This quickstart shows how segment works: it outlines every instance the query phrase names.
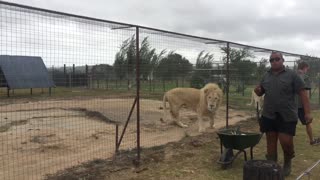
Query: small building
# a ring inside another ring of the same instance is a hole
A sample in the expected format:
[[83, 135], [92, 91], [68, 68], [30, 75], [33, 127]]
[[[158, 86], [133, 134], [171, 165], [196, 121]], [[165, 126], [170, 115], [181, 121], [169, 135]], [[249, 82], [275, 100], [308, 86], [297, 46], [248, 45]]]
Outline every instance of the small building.
[[41, 57], [25, 56], [18, 56], [0, 55], [0, 87], [6, 87], [8, 96], [10, 95], [10, 90], [17, 89], [30, 89], [30, 93], [32, 94], [32, 88], [49, 88], [49, 92], [51, 95], [51, 87], [55, 87], [54, 83], [52, 79], [49, 75], [48, 71]]

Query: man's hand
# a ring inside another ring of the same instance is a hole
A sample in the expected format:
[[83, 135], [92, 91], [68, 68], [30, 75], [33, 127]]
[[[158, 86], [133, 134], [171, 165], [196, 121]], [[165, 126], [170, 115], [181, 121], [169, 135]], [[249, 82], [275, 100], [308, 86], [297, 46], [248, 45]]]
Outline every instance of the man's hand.
[[313, 118], [310, 113], [305, 113], [305, 119], [307, 124], [313, 123], [312, 122]]
[[311, 115], [311, 112], [310, 103], [309, 99], [307, 95], [307, 91], [303, 89], [302, 88], [299, 92], [299, 96], [300, 96], [303, 107], [304, 108], [305, 118], [307, 124], [311, 123], [313, 119]]
[[262, 86], [261, 85], [257, 85], [254, 90], [254, 91], [257, 95], [258, 96], [262, 96], [265, 92]]

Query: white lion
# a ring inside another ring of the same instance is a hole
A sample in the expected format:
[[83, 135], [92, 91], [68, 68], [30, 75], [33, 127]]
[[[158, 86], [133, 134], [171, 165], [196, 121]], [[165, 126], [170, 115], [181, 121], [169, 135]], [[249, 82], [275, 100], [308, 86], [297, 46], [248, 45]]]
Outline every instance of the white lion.
[[217, 84], [210, 83], [201, 89], [189, 88], [175, 88], [165, 93], [163, 98], [163, 102], [164, 116], [162, 120], [165, 121], [166, 115], [167, 113], [166, 102], [168, 102], [170, 107], [169, 106], [171, 116], [174, 121], [178, 126], [183, 127], [188, 127], [180, 121], [179, 116], [179, 111], [182, 107], [193, 110], [197, 113], [199, 124], [199, 132], [204, 132], [205, 130], [203, 123], [203, 116], [209, 117], [210, 121], [210, 127], [214, 128], [214, 120], [216, 112], [220, 105], [222, 101], [223, 93]]
[[261, 111], [263, 107], [264, 98], [264, 94], [263, 96], [257, 96], [255, 92], [254, 93], [254, 89], [251, 94], [251, 102], [248, 104], [246, 105], [251, 106], [257, 107], [257, 103], [258, 105], [258, 111]]

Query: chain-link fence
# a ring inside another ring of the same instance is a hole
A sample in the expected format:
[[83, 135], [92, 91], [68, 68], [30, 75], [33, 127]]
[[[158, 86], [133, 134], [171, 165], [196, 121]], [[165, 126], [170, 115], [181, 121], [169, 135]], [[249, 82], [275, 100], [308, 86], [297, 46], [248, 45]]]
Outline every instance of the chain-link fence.
[[[251, 92], [269, 66], [268, 58], [272, 50], [239, 44], [226, 41], [198, 37], [150, 28], [69, 14], [4, 2], [0, 2], [0, 21], [1, 25], [0, 40], [0, 140], [2, 144], [0, 150], [0, 179], [40, 179], [49, 174], [92, 160], [109, 158], [122, 151], [135, 149], [140, 159], [140, 148], [157, 146], [181, 139], [187, 135], [197, 135], [199, 128], [197, 121], [197, 114], [183, 109], [188, 104], [181, 104], [179, 115], [184, 128], [177, 126], [167, 117], [163, 117], [164, 106], [163, 101], [164, 92], [177, 87], [187, 87], [200, 88], [211, 82], [219, 85], [224, 94], [223, 102], [215, 118], [215, 126], [219, 128], [252, 116], [249, 112], [255, 112], [254, 106], [250, 106]], [[286, 52], [282, 52], [285, 57], [287, 66], [294, 69], [295, 61], [304, 58], [318, 65], [314, 58]], [[313, 90], [312, 99], [319, 99], [318, 91]], [[205, 120], [204, 127], [210, 132], [209, 122]], [[313, 84], [318, 88], [319, 79], [314, 79]], [[319, 68], [313, 68], [312, 73], [318, 74]]]

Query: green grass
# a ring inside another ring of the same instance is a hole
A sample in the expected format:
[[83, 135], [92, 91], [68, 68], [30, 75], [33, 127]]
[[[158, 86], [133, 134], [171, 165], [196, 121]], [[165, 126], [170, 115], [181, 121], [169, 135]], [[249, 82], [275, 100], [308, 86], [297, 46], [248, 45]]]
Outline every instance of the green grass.
[[[241, 180], [243, 175], [243, 166], [244, 160], [242, 154], [234, 161], [231, 168], [223, 170], [220, 165], [215, 162], [220, 158], [219, 144], [212, 136], [212, 140], [208, 142], [203, 146], [199, 148], [189, 147], [191, 148], [184, 148], [181, 146], [188, 146], [188, 143], [182, 142], [180, 143], [180, 147], [176, 148], [177, 154], [174, 159], [170, 159], [165, 162], [145, 165], [149, 167], [149, 170], [131, 179], [152, 179], [151, 177], [158, 179], [199, 179], [208, 180], [206, 179], [228, 180], [232, 179]], [[300, 124], [297, 127], [297, 134], [294, 139], [296, 156], [293, 160], [293, 165], [292, 174], [285, 179], [289, 180], [296, 179], [302, 172], [319, 160], [320, 156], [320, 146], [310, 146], [308, 140], [305, 130], [305, 127]], [[254, 147], [254, 159], [265, 159], [266, 145], [265, 136], [263, 136], [259, 144]], [[316, 120], [313, 124], [313, 127], [315, 136], [320, 136], [320, 123], [316, 122], [320, 120], [320, 111], [314, 111], [313, 114]], [[249, 121], [239, 125], [244, 130], [258, 131], [258, 124], [254, 121]], [[311, 179], [316, 180], [320, 179], [320, 164], [311, 173]], [[283, 156], [281, 147], [279, 143], [278, 149], [280, 166], [283, 164]], [[194, 155], [192, 156], [186, 156], [185, 151]], [[203, 140], [200, 136], [198, 139], [195, 137], [192, 139]], [[306, 176], [304, 179], [308, 179]]]
[[[152, 179], [160, 179], [167, 180], [171, 179], [180, 180], [191, 180], [195, 179], [204, 180], [209, 180], [213, 179], [222, 180], [242, 180], [243, 172], [243, 166], [245, 162], [242, 154], [239, 155], [228, 169], [223, 169], [216, 162], [220, 157], [220, 145], [215, 133], [211, 134], [205, 134], [195, 137], [189, 136], [178, 142], [174, 143], [170, 143], [157, 149], [153, 148], [143, 149], [142, 154], [142, 163], [140, 169], [146, 169], [138, 173], [133, 170], [125, 170], [112, 173], [105, 172], [106, 179], [114, 179], [109, 177], [113, 177], [120, 180], [125, 179], [137, 180]], [[294, 139], [296, 156], [293, 160], [292, 174], [285, 180], [293, 180], [319, 160], [320, 154], [320, 146], [310, 146], [308, 140], [305, 130], [305, 127], [299, 124], [297, 127], [297, 134]], [[265, 159], [266, 145], [265, 136], [263, 136], [258, 145], [254, 146], [254, 159]], [[258, 123], [253, 119], [239, 123], [242, 131], [258, 131]], [[318, 180], [320, 175], [320, 164], [311, 173], [311, 180]], [[315, 122], [313, 126], [315, 135], [320, 135], [320, 124]], [[280, 143], [278, 147], [279, 159], [279, 164], [283, 165], [283, 157]], [[316, 120], [320, 120], [320, 111], [314, 111], [313, 114]], [[191, 143], [195, 141], [201, 142], [202, 146], [193, 146]], [[307, 175], [303, 180], [308, 179]], [[80, 167], [76, 169], [84, 169]], [[90, 169], [95, 167], [89, 167]]]

